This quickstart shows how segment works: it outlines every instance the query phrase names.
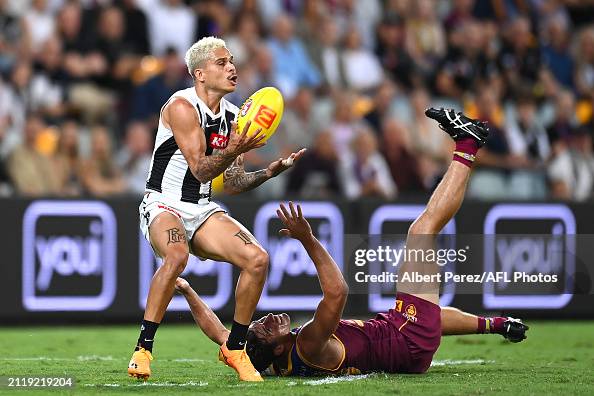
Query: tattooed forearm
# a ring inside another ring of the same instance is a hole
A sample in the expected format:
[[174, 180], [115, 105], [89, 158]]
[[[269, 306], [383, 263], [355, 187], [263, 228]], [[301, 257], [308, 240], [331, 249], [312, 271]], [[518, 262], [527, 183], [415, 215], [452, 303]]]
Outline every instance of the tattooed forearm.
[[238, 193], [251, 190], [264, 182], [269, 178], [265, 169], [253, 172], [245, 172], [243, 161], [243, 155], [241, 155], [224, 171], [224, 187], [226, 192], [231, 193]]
[[206, 156], [200, 161], [199, 165], [193, 171], [193, 175], [201, 182], [206, 182], [215, 178], [231, 165], [236, 158], [237, 157], [224, 152], [214, 154], [212, 155]]
[[184, 231], [180, 232], [181, 231], [177, 228], [172, 228], [164, 231], [168, 233], [168, 241], [167, 245], [171, 244], [169, 243], [174, 243], [185, 242], [186, 238], [185, 233]]

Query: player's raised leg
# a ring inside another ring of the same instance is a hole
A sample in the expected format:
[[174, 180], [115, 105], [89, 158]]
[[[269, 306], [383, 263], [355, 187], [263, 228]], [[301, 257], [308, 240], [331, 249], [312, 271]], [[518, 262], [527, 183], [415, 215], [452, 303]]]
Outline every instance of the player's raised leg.
[[409, 342], [409, 352], [411, 363], [407, 370], [412, 373], [423, 373], [428, 369], [433, 357], [439, 346], [442, 333], [441, 312], [439, 305], [440, 267], [437, 263], [436, 244], [437, 235], [458, 210], [463, 200], [468, 182], [474, 157], [480, 146], [484, 143], [488, 133], [486, 126], [451, 110], [437, 109], [428, 109], [425, 115], [438, 121], [440, 125], [457, 143], [453, 158], [443, 178], [431, 196], [425, 209], [410, 227], [407, 237], [405, 261], [399, 264], [397, 290], [395, 310], [391, 314], [399, 330]]
[[186, 239], [186, 234], [181, 220], [173, 214], [168, 212], [164, 212], [157, 215], [150, 225], [149, 232], [151, 244], [158, 255], [163, 258], [163, 264], [155, 273], [151, 282], [146, 304], [145, 312], [136, 349], [129, 364], [128, 370], [129, 376], [146, 379], [151, 375], [150, 364], [152, 357], [152, 350], [155, 334], [174, 292], [176, 279], [183, 271], [188, 261], [189, 249]]
[[[478, 150], [486, 141], [488, 130], [485, 124], [468, 118], [461, 113], [456, 113], [449, 109], [437, 109], [431, 108], [426, 111], [427, 116], [436, 120], [442, 129], [454, 139], [456, 144], [452, 160], [443, 178], [433, 193], [424, 211], [411, 225], [407, 238], [407, 250], [412, 251], [417, 250], [425, 252], [435, 248], [435, 237], [453, 217], [461, 205], [464, 198], [473, 163]], [[437, 276], [431, 276], [439, 273], [439, 266], [434, 262], [426, 260], [427, 254], [409, 255], [409, 259], [400, 266], [399, 279], [409, 279], [404, 274], [419, 273], [430, 276], [430, 281], [419, 282], [411, 281], [398, 282], [398, 291], [417, 296], [435, 304], [439, 305], [439, 282]]]
[[241, 270], [235, 293], [236, 306], [231, 331], [227, 340], [221, 347], [219, 358], [238, 372], [241, 380], [256, 381], [262, 380], [259, 374], [254, 368], [245, 352], [245, 346], [247, 331], [261, 294], [267, 273], [269, 259], [267, 253], [259, 244], [249, 231], [233, 218], [224, 213], [216, 213], [210, 217], [194, 235], [191, 242], [194, 253], [200, 256], [230, 262]]

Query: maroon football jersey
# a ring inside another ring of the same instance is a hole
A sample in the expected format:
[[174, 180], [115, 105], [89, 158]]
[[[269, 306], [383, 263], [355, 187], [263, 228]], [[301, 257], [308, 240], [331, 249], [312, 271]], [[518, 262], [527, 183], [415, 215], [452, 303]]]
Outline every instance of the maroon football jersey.
[[[377, 315], [375, 319], [365, 321], [357, 320], [341, 320], [333, 336], [342, 343], [344, 354], [338, 367], [319, 367], [307, 361], [301, 354], [297, 345], [294, 345], [289, 355], [288, 370], [283, 370], [281, 375], [312, 376], [334, 374], [356, 374], [379, 371], [394, 373], [421, 373], [428, 369], [433, 355], [439, 346], [441, 334], [440, 307], [422, 299], [403, 293], [397, 293], [396, 308]], [[301, 328], [292, 331], [297, 335]]]

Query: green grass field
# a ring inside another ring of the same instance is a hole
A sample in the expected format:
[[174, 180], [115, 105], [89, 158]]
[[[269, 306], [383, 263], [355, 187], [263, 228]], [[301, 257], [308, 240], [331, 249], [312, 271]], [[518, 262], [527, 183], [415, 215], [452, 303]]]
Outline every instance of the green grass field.
[[[282, 393], [293, 395], [414, 394], [449, 395], [506, 394], [537, 394], [594, 395], [594, 322], [528, 322], [531, 327], [527, 341], [513, 345], [494, 335], [480, 335], [444, 338], [440, 348], [434, 359], [434, 366], [425, 375], [388, 375], [381, 373], [360, 377], [320, 378], [270, 378], [261, 384], [238, 383], [232, 370], [217, 362], [217, 349], [196, 327], [189, 325], [164, 325], [159, 330], [154, 350], [156, 359], [152, 364], [153, 376], [146, 384], [127, 377], [126, 368], [137, 333], [137, 326], [19, 327], [0, 329], [0, 376], [73, 376], [77, 382], [75, 388], [70, 390], [38, 389], [30, 393], [39, 394], [151, 394], [221, 394], [264, 395]], [[27, 390], [16, 390], [5, 387], [0, 389], [0, 394], [26, 394]]]

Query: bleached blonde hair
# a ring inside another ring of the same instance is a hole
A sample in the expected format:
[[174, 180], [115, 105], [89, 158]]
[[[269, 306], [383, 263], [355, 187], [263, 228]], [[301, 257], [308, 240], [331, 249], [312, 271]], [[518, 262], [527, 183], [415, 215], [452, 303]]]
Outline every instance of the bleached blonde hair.
[[185, 62], [189, 73], [194, 79], [193, 71], [202, 66], [205, 61], [212, 57], [212, 52], [219, 48], [226, 48], [225, 40], [212, 36], [205, 37], [194, 43], [188, 50], [185, 55]]

